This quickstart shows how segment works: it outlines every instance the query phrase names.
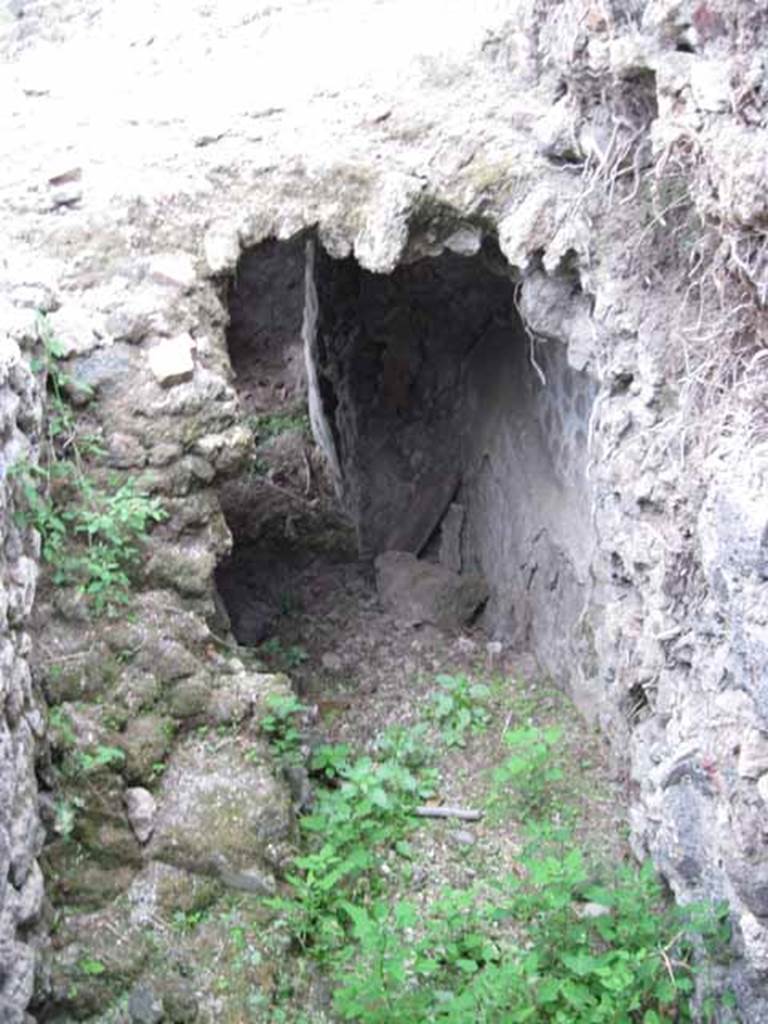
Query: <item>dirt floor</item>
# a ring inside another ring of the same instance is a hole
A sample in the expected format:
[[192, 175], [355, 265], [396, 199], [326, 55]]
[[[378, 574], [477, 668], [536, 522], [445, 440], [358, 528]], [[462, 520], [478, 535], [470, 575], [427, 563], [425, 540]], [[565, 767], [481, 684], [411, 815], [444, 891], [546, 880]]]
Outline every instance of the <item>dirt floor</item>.
[[[428, 720], [440, 676], [465, 676], [490, 688], [482, 703], [488, 713], [487, 728], [468, 736], [465, 747], [446, 747], [434, 722], [425, 740], [434, 757], [440, 785], [430, 802], [482, 811], [480, 821], [425, 820], [412, 839], [414, 853], [409, 898], [417, 892], [426, 905], [443, 890], [515, 871], [525, 826], [500, 794], [494, 810], [489, 805], [494, 770], [510, 756], [504, 736], [521, 726], [559, 727], [562, 733], [551, 753], [565, 774], [557, 794], [579, 845], [597, 861], [614, 865], [630, 858], [625, 817], [627, 801], [622, 782], [613, 776], [606, 744], [566, 697], [542, 675], [532, 655], [489, 638], [479, 626], [451, 635], [429, 625], [409, 626], [382, 609], [376, 590], [373, 564], [357, 558], [354, 532], [343, 515], [305, 423], [297, 428], [296, 397], [269, 383], [282, 381], [289, 368], [269, 351], [254, 345], [238, 370], [237, 380], [248, 423], [277, 423], [278, 431], [268, 436], [256, 426], [252, 470], [225, 487], [221, 501], [235, 540], [233, 559], [223, 572], [235, 601], [268, 606], [267, 640], [247, 650], [267, 668], [288, 673], [301, 700], [313, 710], [318, 741], [348, 744], [354, 753], [371, 752], [386, 728]], [[248, 383], [257, 377], [264, 385], [256, 394]]]
[[604, 742], [581, 717], [566, 696], [552, 687], [541, 675], [532, 656], [487, 639], [480, 628], [451, 636], [431, 626], [412, 628], [380, 609], [371, 563], [314, 558], [291, 579], [289, 610], [277, 619], [274, 635], [254, 652], [269, 666], [287, 670], [303, 702], [316, 710], [318, 735], [328, 743], [346, 743], [356, 752], [372, 751], [378, 738], [392, 725], [410, 726], [428, 718], [434, 695], [441, 689], [437, 676], [463, 676], [489, 687], [488, 697], [479, 702], [490, 712], [487, 726], [476, 733], [468, 732], [466, 746], [446, 748], [435, 722], [425, 741], [438, 756], [439, 788], [429, 803], [482, 811], [481, 821], [425, 820], [412, 839], [415, 869], [411, 881], [410, 899], [418, 892], [426, 905], [448, 886], [462, 887], [485, 877], [502, 876], [515, 869], [524, 826], [501, 796], [496, 810], [488, 808], [494, 770], [510, 755], [504, 735], [522, 726], [560, 727], [562, 734], [552, 755], [563, 767], [565, 778], [557, 787], [564, 814], [574, 821], [574, 838], [597, 861], [614, 865], [629, 858], [622, 787], [612, 776]]

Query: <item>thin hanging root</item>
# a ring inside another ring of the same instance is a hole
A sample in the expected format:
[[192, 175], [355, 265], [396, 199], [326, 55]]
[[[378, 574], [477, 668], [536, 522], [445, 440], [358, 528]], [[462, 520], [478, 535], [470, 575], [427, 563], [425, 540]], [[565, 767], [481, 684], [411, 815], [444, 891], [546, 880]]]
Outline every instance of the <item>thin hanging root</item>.
[[519, 297], [522, 286], [522, 281], [516, 285], [513, 296], [513, 301], [514, 305], [527, 336], [529, 340], [529, 360], [543, 387], [547, 387], [547, 382], [546, 375], [536, 359], [535, 352], [536, 334], [530, 326], [521, 311], [519, 305]]

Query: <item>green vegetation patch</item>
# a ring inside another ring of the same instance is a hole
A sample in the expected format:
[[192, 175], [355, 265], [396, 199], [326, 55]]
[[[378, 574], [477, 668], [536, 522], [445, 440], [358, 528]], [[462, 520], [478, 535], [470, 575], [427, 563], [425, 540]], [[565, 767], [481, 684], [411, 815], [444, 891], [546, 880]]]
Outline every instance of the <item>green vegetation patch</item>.
[[[272, 926], [286, 933], [298, 955], [316, 961], [333, 982], [332, 1007], [336, 1019], [367, 1024], [464, 1024], [467, 1020], [498, 1024], [660, 1024], [664, 1021], [714, 1021], [732, 1002], [729, 994], [709, 996], [693, 1015], [692, 1000], [701, 960], [727, 957], [730, 938], [727, 908], [696, 904], [681, 908], [670, 902], [650, 865], [599, 866], [580, 849], [571, 824], [576, 812], [561, 751], [562, 729], [529, 723], [503, 732], [507, 754], [488, 778], [487, 805], [497, 818], [500, 814], [525, 837], [513, 869], [496, 878], [487, 871], [465, 889], [446, 887], [427, 902], [408, 889], [414, 875], [412, 835], [420, 822], [414, 811], [438, 788], [437, 755], [466, 745], [489, 724], [492, 689], [465, 676], [440, 676], [424, 721], [390, 728], [371, 745], [372, 754], [357, 755], [345, 744], [317, 748], [308, 767], [318, 784], [312, 811], [303, 818], [304, 847], [286, 876], [290, 891], [266, 902], [278, 914]], [[267, 731], [279, 756], [299, 750], [299, 703], [275, 707]]]
[[267, 413], [249, 417], [246, 424], [253, 433], [257, 444], [263, 443], [286, 432], [296, 430], [308, 435], [310, 430], [309, 417], [305, 410], [294, 412], [287, 412]]
[[59, 363], [63, 352], [45, 316], [40, 315], [36, 324], [43, 354], [32, 367], [44, 374], [48, 389], [47, 433], [39, 465], [22, 459], [12, 469], [22, 497], [16, 520], [23, 526], [32, 526], [40, 533], [42, 557], [49, 567], [54, 585], [77, 588], [94, 614], [112, 612], [129, 601], [133, 571], [138, 563], [141, 542], [152, 524], [167, 518], [159, 499], [145, 495], [134, 478], [114, 475], [104, 483], [86, 468], [86, 461], [105, 454], [97, 435], [82, 431], [76, 413], [64, 396], [69, 379]]

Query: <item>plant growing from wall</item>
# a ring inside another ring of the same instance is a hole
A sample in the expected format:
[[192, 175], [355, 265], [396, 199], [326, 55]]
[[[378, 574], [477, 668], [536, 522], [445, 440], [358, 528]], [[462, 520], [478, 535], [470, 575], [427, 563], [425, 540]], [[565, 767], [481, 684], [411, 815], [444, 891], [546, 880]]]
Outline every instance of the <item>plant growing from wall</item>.
[[86, 460], [104, 454], [97, 435], [81, 430], [75, 410], [65, 397], [69, 379], [61, 366], [62, 350], [45, 315], [40, 315], [36, 325], [42, 353], [32, 366], [45, 376], [48, 392], [47, 431], [39, 465], [23, 459], [13, 467], [22, 498], [16, 517], [21, 525], [34, 527], [40, 533], [42, 558], [50, 568], [52, 582], [59, 586], [76, 586], [94, 613], [112, 612], [129, 601], [132, 574], [139, 557], [141, 542], [152, 524], [167, 518], [160, 501], [142, 492], [134, 478], [110, 478], [105, 484], [86, 468]]
[[303, 409], [298, 411], [267, 413], [249, 417], [247, 423], [253, 433], [257, 444], [262, 443], [289, 431], [297, 430], [309, 435], [309, 416]]
[[307, 709], [294, 695], [286, 696], [274, 694], [267, 699], [267, 712], [261, 720], [261, 728], [267, 736], [271, 746], [280, 759], [285, 762], [295, 762], [300, 759], [301, 733], [299, 718]]

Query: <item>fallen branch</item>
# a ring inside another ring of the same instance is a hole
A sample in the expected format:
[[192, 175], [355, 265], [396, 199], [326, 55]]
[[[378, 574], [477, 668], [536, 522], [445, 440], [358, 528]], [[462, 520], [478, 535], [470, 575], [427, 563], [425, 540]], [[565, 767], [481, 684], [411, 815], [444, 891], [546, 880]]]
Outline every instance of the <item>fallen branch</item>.
[[421, 806], [416, 808], [414, 812], [416, 816], [427, 818], [454, 818], [465, 821], [477, 821], [482, 819], [483, 815], [482, 811], [458, 807], [456, 806], [445, 805], [443, 806]]

